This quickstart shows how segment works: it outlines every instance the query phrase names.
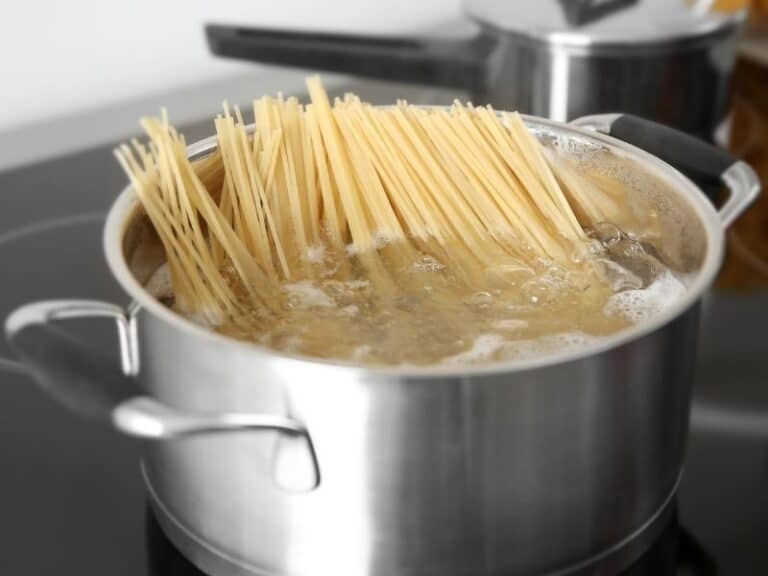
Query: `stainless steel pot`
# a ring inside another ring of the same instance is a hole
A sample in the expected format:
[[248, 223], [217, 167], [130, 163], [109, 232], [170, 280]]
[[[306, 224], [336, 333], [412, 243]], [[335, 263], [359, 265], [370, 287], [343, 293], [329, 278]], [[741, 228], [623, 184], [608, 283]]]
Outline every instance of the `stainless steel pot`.
[[[663, 525], [676, 489], [684, 456], [694, 355], [698, 299], [713, 280], [723, 255], [723, 229], [755, 199], [760, 185], [750, 167], [679, 133], [627, 116], [590, 118], [579, 123], [643, 143], [696, 175], [722, 178], [731, 196], [718, 213], [693, 183], [662, 160], [614, 138], [584, 129], [531, 117], [525, 120], [538, 136], [593, 150], [622, 166], [624, 173], [678, 215], [664, 224], [671, 238], [686, 238], [701, 266], [684, 299], [651, 320], [586, 348], [529, 360], [470, 367], [374, 368], [289, 356], [213, 333], [175, 314], [144, 291], [141, 252], [148, 224], [131, 189], [124, 190], [111, 209], [103, 235], [111, 271], [135, 303], [126, 310], [101, 302], [59, 301], [29, 304], [15, 311], [6, 322], [7, 339], [40, 384], [79, 413], [111, 421], [119, 430], [148, 440], [143, 466], [148, 493], [164, 531], [195, 564], [212, 574], [392, 576], [606, 573], [624, 568], [642, 553]], [[123, 366], [114, 366], [62, 332], [58, 320], [89, 315], [117, 320]], [[215, 147], [210, 138], [190, 147], [190, 155], [205, 154]]]
[[745, 19], [746, 10], [725, 13], [712, 10], [709, 0], [465, 0], [464, 12], [477, 29], [475, 36], [454, 39], [374, 37], [251, 28], [228, 25], [209, 25], [206, 30], [212, 52], [217, 55], [260, 62], [340, 72], [375, 78], [467, 90], [476, 102], [564, 121], [585, 115], [619, 110], [652, 119], [710, 139], [727, 114], [739, 32]]

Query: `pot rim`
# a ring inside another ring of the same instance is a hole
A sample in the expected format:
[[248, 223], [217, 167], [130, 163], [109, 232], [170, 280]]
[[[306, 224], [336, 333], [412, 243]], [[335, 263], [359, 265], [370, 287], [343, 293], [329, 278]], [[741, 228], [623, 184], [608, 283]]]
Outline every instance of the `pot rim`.
[[707, 46], [723, 37], [737, 34], [749, 18], [747, 9], [742, 8], [733, 12], [720, 14], [717, 19], [704, 20], [686, 30], [672, 31], [663, 33], [628, 36], [617, 33], [597, 35], [575, 29], [566, 30], [528, 29], [516, 29], [484, 15], [470, 11], [467, 16], [480, 26], [491, 31], [496, 35], [512, 37], [555, 50], [564, 49], [579, 51], [584, 54], [603, 54], [607, 52], [616, 52], [622, 55], [633, 54], [637, 52], [665, 52], [685, 49], [696, 46]]
[[[666, 162], [634, 146], [607, 135], [559, 122], [528, 115], [520, 115], [529, 127], [543, 129], [558, 136], [575, 137], [593, 144], [601, 144], [642, 164], [668, 183], [689, 207], [703, 226], [707, 245], [704, 260], [693, 281], [687, 286], [685, 295], [674, 305], [646, 322], [633, 325], [610, 336], [566, 352], [541, 355], [530, 358], [476, 364], [390, 365], [366, 365], [342, 360], [318, 358], [275, 350], [253, 342], [234, 339], [197, 324], [166, 307], [145, 290], [132, 273], [123, 253], [124, 235], [135, 214], [142, 206], [130, 185], [126, 186], [110, 208], [103, 231], [103, 247], [108, 265], [113, 275], [137, 306], [177, 329], [199, 338], [207, 345], [235, 347], [270, 360], [347, 370], [352, 373], [416, 380], [518, 372], [576, 361], [603, 353], [622, 346], [658, 330], [691, 308], [713, 282], [724, 258], [724, 227], [717, 211], [693, 182]], [[187, 150], [190, 158], [210, 153], [216, 146], [216, 136], [211, 136], [190, 145]]]

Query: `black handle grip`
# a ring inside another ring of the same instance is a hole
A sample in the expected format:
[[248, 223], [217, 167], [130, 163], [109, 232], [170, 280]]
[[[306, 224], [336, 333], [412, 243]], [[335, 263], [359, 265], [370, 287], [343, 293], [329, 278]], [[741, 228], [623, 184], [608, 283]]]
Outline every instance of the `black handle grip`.
[[616, 13], [637, 4], [638, 0], [558, 0], [568, 23], [573, 27], [584, 26]]
[[662, 159], [696, 182], [712, 201], [722, 186], [721, 175], [739, 160], [725, 150], [671, 127], [631, 115], [622, 115], [610, 124], [610, 135], [642, 149]]
[[484, 83], [485, 63], [497, 41], [484, 33], [465, 40], [427, 40], [407, 38], [376, 38], [352, 35], [310, 33], [293, 31], [246, 28], [222, 25], [206, 25], [206, 34], [211, 52], [215, 55], [251, 61], [352, 74], [365, 77], [464, 89], [474, 92], [480, 91]]

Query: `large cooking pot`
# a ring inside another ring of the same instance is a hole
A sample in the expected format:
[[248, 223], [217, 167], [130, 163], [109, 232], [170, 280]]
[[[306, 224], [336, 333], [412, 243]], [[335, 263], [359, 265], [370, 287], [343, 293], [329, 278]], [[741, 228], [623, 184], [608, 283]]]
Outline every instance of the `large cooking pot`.
[[[684, 240], [700, 266], [685, 297], [652, 320], [580, 349], [533, 359], [466, 367], [370, 367], [292, 356], [216, 334], [181, 317], [151, 297], [142, 282], [160, 261], [157, 252], [147, 248], [152, 231], [132, 189], [125, 189], [110, 211], [103, 236], [110, 270], [135, 303], [126, 310], [98, 301], [53, 301], [25, 305], [7, 318], [5, 335], [41, 386], [79, 413], [109, 420], [120, 430], [148, 440], [142, 467], [150, 500], [167, 535], [195, 564], [214, 575], [465, 576], [610, 572], [627, 566], [644, 551], [667, 520], [680, 475], [686, 438], [696, 339], [697, 303], [716, 275], [723, 253], [723, 231], [759, 193], [759, 183], [749, 166], [680, 133], [628, 116], [603, 116], [579, 122], [643, 145], [699, 178], [722, 179], [731, 194], [718, 213], [692, 182], [663, 160], [615, 138], [587, 129], [531, 117], [525, 120], [540, 140], [560, 142], [562, 150], [618, 165], [625, 177], [666, 212], [661, 224], [671, 241]], [[59, 320], [90, 315], [118, 321], [123, 366], [114, 365], [62, 331]], [[190, 146], [189, 155], [203, 156], [215, 148], [214, 138]]]
[[209, 25], [206, 30], [210, 48], [215, 55], [252, 61], [334, 71], [368, 77], [467, 90], [474, 101], [563, 121], [586, 115], [620, 110], [661, 122], [710, 139], [727, 114], [738, 37], [747, 10], [717, 11], [710, 0], [464, 0], [464, 13], [477, 30], [470, 36], [457, 33], [449, 37], [378, 37], [253, 28], [239, 25]]

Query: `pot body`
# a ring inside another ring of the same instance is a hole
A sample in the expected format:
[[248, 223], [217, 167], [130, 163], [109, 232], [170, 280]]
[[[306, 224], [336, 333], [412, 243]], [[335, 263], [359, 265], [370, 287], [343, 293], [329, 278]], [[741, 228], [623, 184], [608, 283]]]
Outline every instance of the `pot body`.
[[293, 490], [275, 482], [275, 469], [289, 485], [311, 463], [309, 453], [277, 433], [210, 435], [147, 445], [145, 472], [161, 521], [172, 538], [195, 563], [217, 574], [400, 576], [459, 576], [545, 574], [589, 566], [589, 571], [623, 569], [645, 549], [674, 491], [683, 460], [694, 360], [697, 311], [696, 305], [657, 330], [601, 354], [524, 371], [427, 378], [397, 376], [257, 353], [244, 347], [212, 346], [193, 332], [183, 332], [151, 312], [142, 311], [138, 318], [142, 385], [148, 394], [184, 411], [252, 411], [290, 416], [304, 423], [313, 440], [322, 478], [316, 490]]
[[735, 65], [739, 25], [735, 22], [723, 28], [694, 38], [642, 43], [581, 44], [561, 41], [554, 37], [536, 37], [485, 27], [497, 43], [486, 64], [484, 83], [475, 98], [480, 102], [489, 102], [503, 109], [516, 109], [534, 115], [565, 121], [586, 115], [619, 110], [661, 122], [710, 140], [728, 112], [732, 73]]

